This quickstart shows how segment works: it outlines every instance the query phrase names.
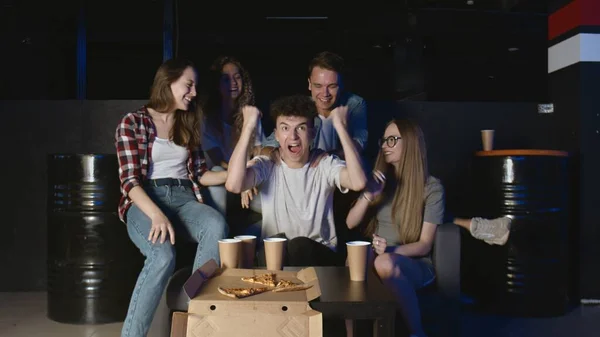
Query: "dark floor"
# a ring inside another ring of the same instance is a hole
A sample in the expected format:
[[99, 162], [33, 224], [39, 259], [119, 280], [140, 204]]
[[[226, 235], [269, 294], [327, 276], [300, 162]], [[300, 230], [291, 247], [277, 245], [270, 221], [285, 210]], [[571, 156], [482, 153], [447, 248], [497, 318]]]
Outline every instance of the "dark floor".
[[561, 337], [565, 336], [574, 337], [593, 337], [600, 336], [600, 306], [578, 306], [563, 316], [550, 318], [519, 318], [482, 314], [467, 311], [463, 313], [462, 326], [462, 336], [467, 337], [477, 337], [481, 336], [490, 337], [532, 337], [536, 336], [553, 337]]
[[[563, 316], [551, 318], [514, 318], [476, 313], [467, 310], [463, 313], [462, 324], [462, 336], [467, 337], [568, 337], [600, 337], [600, 306], [595, 306], [578, 306]], [[93, 326], [71, 325], [57, 323], [46, 318], [46, 293], [25, 292], [27, 293], [0, 293], [0, 337], [36, 337], [40, 336], [85, 337], [119, 336], [122, 323], [118, 323]], [[155, 319], [149, 337], [168, 337], [169, 333], [168, 318], [168, 312], [163, 302]]]

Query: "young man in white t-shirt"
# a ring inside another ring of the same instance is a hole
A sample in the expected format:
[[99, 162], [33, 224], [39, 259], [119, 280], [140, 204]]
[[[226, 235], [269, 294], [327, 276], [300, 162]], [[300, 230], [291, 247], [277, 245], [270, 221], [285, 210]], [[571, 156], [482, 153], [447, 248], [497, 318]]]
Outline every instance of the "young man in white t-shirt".
[[246, 106], [242, 110], [244, 120], [242, 133], [231, 157], [226, 187], [230, 192], [237, 193], [255, 187], [259, 188], [262, 201], [262, 213], [263, 217], [261, 234], [262, 238], [274, 236], [284, 236], [288, 238], [286, 263], [293, 266], [320, 265], [332, 265], [343, 264], [343, 258], [336, 254], [338, 242], [333, 216], [333, 193], [336, 187], [344, 194], [349, 190], [360, 191], [365, 187], [366, 179], [355, 145], [347, 130], [347, 107], [339, 107], [333, 110], [330, 115], [344, 152], [345, 162], [334, 155], [320, 156], [318, 150], [311, 151], [310, 146], [315, 136], [314, 123], [316, 108], [314, 101], [302, 94], [278, 99], [271, 105], [271, 114], [275, 122], [275, 136], [279, 144], [280, 160], [274, 163], [269, 156], [260, 156], [247, 163], [245, 155], [247, 151], [252, 133], [260, 117], [260, 112], [256, 107]]

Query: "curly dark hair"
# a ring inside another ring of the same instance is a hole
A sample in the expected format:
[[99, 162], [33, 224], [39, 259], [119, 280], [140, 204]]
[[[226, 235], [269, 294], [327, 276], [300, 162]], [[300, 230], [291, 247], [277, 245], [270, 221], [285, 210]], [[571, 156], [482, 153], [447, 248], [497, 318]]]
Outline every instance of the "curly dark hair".
[[306, 117], [311, 122], [311, 126], [314, 122], [314, 119], [317, 115], [317, 111], [315, 103], [309, 96], [303, 95], [290, 95], [292, 96], [287, 96], [276, 99], [270, 106], [270, 114], [275, 124], [278, 116], [293, 116]]
[[210, 68], [210, 79], [209, 96], [206, 103], [206, 113], [210, 115], [214, 114], [219, 115], [220, 112], [221, 98], [219, 90], [219, 83], [222, 75], [223, 67], [228, 64], [233, 64], [238, 68], [242, 79], [242, 92], [239, 97], [235, 100], [234, 113], [240, 112], [241, 108], [246, 105], [255, 105], [255, 100], [252, 82], [249, 73], [239, 60], [232, 56], [221, 56], [216, 58]]
[[[221, 117], [221, 106], [222, 100], [219, 88], [223, 67], [228, 64], [233, 64], [238, 68], [242, 79], [242, 93], [236, 99], [233, 106], [232, 123], [234, 134], [232, 135], [233, 139], [233, 144], [237, 143], [243, 124], [243, 117], [241, 113], [241, 108], [247, 105], [255, 105], [255, 98], [250, 74], [237, 58], [230, 56], [220, 56], [215, 59], [210, 67], [209, 78], [209, 86], [207, 89], [207, 97], [203, 100], [205, 101], [202, 111], [205, 114], [207, 123], [217, 130], [222, 130]], [[250, 143], [254, 144], [254, 136]]]

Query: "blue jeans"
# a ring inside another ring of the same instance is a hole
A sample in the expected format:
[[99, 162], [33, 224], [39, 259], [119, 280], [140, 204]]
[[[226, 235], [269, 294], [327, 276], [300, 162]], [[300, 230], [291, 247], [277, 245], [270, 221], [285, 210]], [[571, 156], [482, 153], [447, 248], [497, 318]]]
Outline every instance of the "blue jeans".
[[[134, 289], [122, 331], [122, 337], [138, 337], [146, 336], [151, 325], [157, 307], [175, 267], [175, 249], [168, 240], [161, 244], [158, 240], [154, 245], [148, 240], [149, 232], [151, 228], [151, 219], [134, 204], [127, 212], [127, 229], [130, 238], [146, 258]], [[144, 187], [145, 191], [170, 220], [176, 233], [176, 242], [184, 240], [192, 240], [198, 243], [193, 269], [194, 271], [212, 258], [220, 264], [218, 245], [218, 240], [226, 237], [228, 233], [228, 228], [224, 218], [218, 211], [207, 205], [198, 202], [191, 188], [179, 186], [161, 186], [157, 187]]]

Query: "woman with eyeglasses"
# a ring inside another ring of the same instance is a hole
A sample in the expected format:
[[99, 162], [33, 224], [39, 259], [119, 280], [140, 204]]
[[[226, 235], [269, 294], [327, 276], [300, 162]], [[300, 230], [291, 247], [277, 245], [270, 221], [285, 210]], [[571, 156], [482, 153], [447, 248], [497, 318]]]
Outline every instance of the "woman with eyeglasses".
[[[423, 134], [419, 126], [409, 120], [393, 120], [387, 124], [383, 138], [379, 140], [380, 149], [372, 176], [363, 192], [349, 212], [346, 220], [348, 228], [352, 229], [362, 224], [366, 225], [365, 235], [373, 238], [373, 247], [375, 254], [374, 267], [383, 282], [391, 288], [399, 303], [399, 307], [412, 336], [425, 336], [421, 321], [419, 306], [415, 290], [431, 283], [436, 278], [430, 254], [438, 225], [443, 223], [445, 210], [444, 189], [440, 181], [428, 173], [426, 146]], [[471, 219], [453, 219], [456, 224], [469, 230], [473, 236], [490, 244], [504, 244], [508, 238], [510, 226], [510, 218], [500, 218], [492, 220], [475, 218]]]

